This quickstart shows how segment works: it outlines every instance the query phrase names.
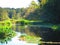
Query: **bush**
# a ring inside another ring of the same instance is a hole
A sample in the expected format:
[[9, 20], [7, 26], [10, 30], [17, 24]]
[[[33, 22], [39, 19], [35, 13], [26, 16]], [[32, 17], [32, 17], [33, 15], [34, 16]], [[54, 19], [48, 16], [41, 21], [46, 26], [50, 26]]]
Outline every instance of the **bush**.
[[6, 42], [12, 39], [10, 38], [13, 38], [16, 34], [13, 30], [9, 29], [0, 29], [0, 42], [2, 43], [6, 43], [4, 42], [8, 43]]

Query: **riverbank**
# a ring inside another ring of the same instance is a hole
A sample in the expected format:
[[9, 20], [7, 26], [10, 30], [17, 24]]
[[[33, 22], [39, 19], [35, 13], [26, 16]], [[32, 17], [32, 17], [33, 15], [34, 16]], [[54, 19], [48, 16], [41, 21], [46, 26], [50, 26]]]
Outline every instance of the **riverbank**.
[[15, 37], [14, 36], [10, 42], [9, 40], [7, 44], [5, 43], [0, 43], [0, 45], [39, 45], [36, 43], [28, 43], [25, 41], [20, 41], [18, 37], [22, 34], [20, 32], [16, 32], [17, 35]]

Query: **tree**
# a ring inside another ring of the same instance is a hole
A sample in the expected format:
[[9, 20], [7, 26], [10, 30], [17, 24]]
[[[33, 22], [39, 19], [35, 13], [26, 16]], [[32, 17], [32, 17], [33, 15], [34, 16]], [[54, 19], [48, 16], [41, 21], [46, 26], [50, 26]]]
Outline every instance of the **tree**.
[[16, 19], [16, 10], [12, 10], [12, 19]]
[[9, 19], [7, 10], [3, 9], [1, 15], [2, 20], [4, 20]]
[[40, 8], [39, 11], [40, 9], [40, 13], [41, 17], [40, 15], [41, 20], [44, 20], [44, 22], [54, 23], [55, 24], [59, 24], [60, 22], [59, 18], [60, 20], [60, 7], [59, 3], [60, 5], [60, 0], [44, 0], [47, 2], [45, 4], [41, 3], [44, 1], [42, 0], [41, 0], [42, 1], [39, 3], [43, 5], [42, 8], [40, 4], [41, 10]]
[[26, 10], [24, 17], [25, 19], [29, 19], [30, 20], [34, 18], [32, 17], [36, 15], [34, 14], [33, 14], [35, 10], [39, 7], [38, 4], [37, 5], [35, 1], [32, 1], [30, 5]]
[[16, 19], [17, 17], [17, 19], [21, 19], [23, 17], [19, 14], [21, 13], [17, 13]]
[[0, 6], [0, 22], [2, 19], [2, 13], [1, 15], [2, 11], [2, 8]]

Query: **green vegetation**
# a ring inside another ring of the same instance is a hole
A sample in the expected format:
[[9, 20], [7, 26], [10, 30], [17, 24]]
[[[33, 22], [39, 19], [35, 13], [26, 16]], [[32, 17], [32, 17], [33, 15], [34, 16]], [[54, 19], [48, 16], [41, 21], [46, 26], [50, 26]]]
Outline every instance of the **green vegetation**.
[[[54, 39], [55, 40], [55, 37], [56, 37], [56, 39], [60, 40], [60, 36], [57, 35], [60, 34], [60, 5], [59, 4], [60, 4], [60, 0], [38, 0], [40, 2], [37, 4], [33, 1], [31, 2], [30, 6], [26, 8], [17, 8], [17, 9], [14, 9], [14, 8], [0, 8], [0, 35], [2, 35], [0, 36], [1, 39], [0, 40], [1, 40], [1, 42], [3, 42], [3, 40], [6, 41], [7, 39], [10, 39], [10, 36], [11, 36], [11, 39], [13, 36], [14, 35], [14, 31], [11, 30], [10, 28], [12, 27], [12, 25], [17, 22], [20, 24], [21, 23], [21, 26], [19, 28], [22, 28], [23, 29], [25, 25], [29, 25], [30, 26], [34, 24], [37, 24], [35, 22], [39, 22], [39, 24], [38, 24], [40, 27], [32, 27], [30, 28], [30, 27], [28, 29], [25, 30], [28, 33], [30, 31], [30, 32], [32, 32], [39, 36], [42, 35], [41, 37], [44, 38], [42, 40], [45, 40], [45, 38], [47, 38], [46, 40], [48, 39], [49, 40], [48, 38], [49, 38], [49, 36], [53, 37], [53, 38], [50, 38], [51, 40], [50, 41], [52, 41]], [[27, 42], [34, 42], [34, 41], [37, 41], [38, 42], [37, 40], [39, 40], [39, 38], [34, 36], [27, 35], [27, 36], [21, 36], [21, 37], [25, 37], [26, 40], [27, 40]], [[46, 36], [46, 37], [44, 37], [44, 36]], [[33, 24], [30, 24], [33, 23]], [[28, 30], [29, 29], [29, 31]], [[9, 33], [11, 33], [9, 34]], [[47, 34], [47, 33], [49, 33]], [[3, 35], [3, 34], [5, 34]], [[9, 35], [11, 35], [9, 36]], [[43, 35], [45, 35], [43, 36]], [[1, 37], [1, 36], [3, 36]], [[57, 38], [57, 37], [59, 37]], [[26, 30], [27, 30], [27, 31]], [[13, 33], [12, 32], [13, 32]], [[57, 33], [58, 32], [58, 33]], [[7, 36], [8, 35], [8, 36]], [[47, 35], [47, 36], [46, 35]], [[6, 36], [6, 37], [5, 36]], [[56, 36], [57, 36], [57, 37]], [[58, 38], [59, 38], [59, 39]], [[32, 39], [32, 40], [31, 40]]]
[[[4, 21], [1, 21], [0, 26], [0, 41], [1, 43], [5, 43], [6, 42], [7, 43], [10, 39], [11, 41], [11, 37], [12, 39], [15, 35], [16, 36], [15, 30], [14, 32], [11, 28], [12, 24], [11, 21], [7, 20]], [[2, 24], [2, 22], [3, 22], [3, 23]]]
[[10, 39], [11, 41], [11, 37], [12, 39], [15, 35], [16, 37], [16, 35], [15, 31], [14, 31], [10, 29], [0, 29], [0, 41], [1, 43], [5, 43], [6, 42], [7, 43]]
[[0, 28], [9, 28], [7, 29], [11, 28], [12, 24], [13, 23], [9, 20], [4, 20], [6, 21], [0, 21]]
[[19, 40], [24, 40], [29, 43], [38, 43], [41, 38], [39, 37], [27, 35], [21, 35], [19, 38]]

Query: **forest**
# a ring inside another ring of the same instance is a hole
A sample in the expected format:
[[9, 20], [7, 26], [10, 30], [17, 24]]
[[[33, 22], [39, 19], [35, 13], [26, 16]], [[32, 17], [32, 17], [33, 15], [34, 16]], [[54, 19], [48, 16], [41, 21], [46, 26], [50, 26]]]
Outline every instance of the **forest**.
[[[52, 42], [52, 44], [53, 45], [53, 42], [59, 42], [60, 42], [60, 34], [59, 36], [60, 32], [60, 7], [59, 3], [60, 5], [60, 0], [38, 0], [38, 4], [34, 1], [32, 1], [30, 5], [28, 6], [30, 7], [24, 8], [15, 8], [17, 9], [13, 8], [4, 8], [0, 7], [0, 33], [1, 37], [0, 35], [0, 40], [3, 40], [4, 38], [4, 41], [8, 42], [5, 40], [6, 39], [5, 34], [7, 36], [6, 34], [7, 34], [10, 35], [10, 37], [10, 38], [9, 38], [9, 36], [8, 37], [9, 39], [12, 38], [12, 37], [16, 35], [14, 31], [11, 31], [11, 28], [13, 24], [15, 23], [19, 23], [17, 24], [21, 23], [23, 26], [22, 25], [22, 29], [24, 25], [28, 25], [29, 27], [30, 28], [26, 28], [23, 32], [24, 32], [29, 35], [32, 36], [32, 35], [42, 38], [38, 41], [47, 42]], [[47, 44], [43, 43], [45, 44], [38, 44], [41, 45], [51, 45], [51, 44], [45, 43]], [[5, 26], [1, 26], [5, 24], [4, 23], [7, 22], [7, 25], [6, 23]], [[35, 25], [40, 25], [36, 27], [35, 26]], [[5, 30], [10, 30], [9, 31], [7, 31]], [[57, 44], [54, 43], [54, 44], [55, 45]], [[11, 27], [9, 27], [10, 25]], [[9, 33], [9, 32], [10, 31], [10, 34]], [[2, 35], [3, 33], [4, 35]]]

